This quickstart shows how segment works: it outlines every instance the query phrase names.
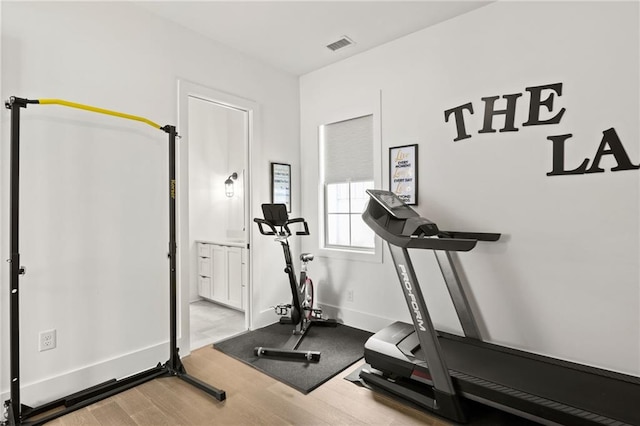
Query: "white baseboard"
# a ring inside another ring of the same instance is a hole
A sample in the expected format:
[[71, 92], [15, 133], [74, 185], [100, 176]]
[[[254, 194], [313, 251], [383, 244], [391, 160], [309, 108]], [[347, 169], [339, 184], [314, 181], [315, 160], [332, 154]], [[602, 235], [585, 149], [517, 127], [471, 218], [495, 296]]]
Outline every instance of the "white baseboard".
[[[328, 304], [318, 303], [318, 307], [322, 309], [324, 317], [335, 319], [339, 322], [352, 327], [371, 332], [376, 332], [396, 321], [395, 319], [373, 315], [355, 310], [351, 310], [344, 307], [340, 307]], [[278, 317], [274, 312], [273, 307], [262, 311], [253, 317], [253, 329], [264, 327], [277, 321]]]
[[327, 304], [319, 303], [318, 305], [323, 311], [323, 316], [335, 319], [344, 324], [352, 327], [371, 332], [376, 332], [396, 321], [396, 320], [380, 316], [373, 315], [355, 310], [351, 310], [346, 308]]
[[253, 315], [252, 320], [251, 329], [254, 330], [261, 328], [279, 321], [279, 316], [277, 315], [272, 307], [263, 310]]
[[[169, 358], [169, 342], [146, 348], [87, 366], [29, 383], [21, 383], [21, 403], [34, 407], [41, 405], [86, 389], [108, 380], [125, 378], [137, 373], [153, 368], [159, 363], [164, 364]], [[3, 389], [0, 395], [0, 402], [10, 399], [10, 389]]]

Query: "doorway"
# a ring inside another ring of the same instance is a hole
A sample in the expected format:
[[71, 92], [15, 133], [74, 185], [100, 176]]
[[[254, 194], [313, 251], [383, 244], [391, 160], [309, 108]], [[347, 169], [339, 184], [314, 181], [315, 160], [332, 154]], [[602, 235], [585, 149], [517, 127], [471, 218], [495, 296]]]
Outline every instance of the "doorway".
[[251, 300], [249, 243], [250, 239], [249, 213], [250, 209], [249, 151], [253, 132], [252, 125], [255, 108], [253, 103], [196, 84], [179, 81], [180, 123], [184, 139], [180, 147], [179, 233], [181, 314], [181, 347], [194, 350], [246, 331], [250, 325]]

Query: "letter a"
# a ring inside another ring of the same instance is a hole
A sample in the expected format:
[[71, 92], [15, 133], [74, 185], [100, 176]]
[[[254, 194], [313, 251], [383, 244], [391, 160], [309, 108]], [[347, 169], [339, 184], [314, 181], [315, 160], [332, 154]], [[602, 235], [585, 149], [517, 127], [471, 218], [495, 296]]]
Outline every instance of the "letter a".
[[611, 128], [604, 131], [602, 140], [594, 159], [592, 166], [584, 173], [593, 173], [604, 172], [604, 169], [600, 168], [599, 165], [600, 161], [604, 155], [613, 155], [617, 163], [616, 167], [611, 168], [611, 171], [617, 171], [639, 169], [640, 165], [634, 165], [629, 158], [614, 128]]

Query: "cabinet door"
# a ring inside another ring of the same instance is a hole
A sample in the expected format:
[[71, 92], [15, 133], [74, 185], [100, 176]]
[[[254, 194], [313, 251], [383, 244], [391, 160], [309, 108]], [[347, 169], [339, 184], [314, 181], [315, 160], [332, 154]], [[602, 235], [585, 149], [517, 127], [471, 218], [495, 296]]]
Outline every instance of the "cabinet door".
[[231, 306], [242, 309], [242, 249], [238, 247], [227, 247], [227, 260], [228, 282], [228, 304]]
[[227, 280], [227, 270], [226, 251], [226, 247], [217, 245], [211, 245], [212, 287], [212, 299], [226, 304], [228, 299]]
[[208, 244], [202, 243], [197, 243], [198, 260], [198, 295], [205, 298], [210, 299], [212, 298], [211, 278], [211, 270], [210, 247]]
[[207, 277], [211, 277], [212, 275], [211, 260], [212, 259], [208, 258], [199, 257], [198, 260], [198, 274], [201, 276]]
[[197, 243], [198, 255], [200, 257], [210, 258], [210, 245], [205, 243]]
[[207, 277], [199, 276], [198, 279], [198, 292], [199, 296], [209, 299], [212, 299], [212, 293], [211, 278]]

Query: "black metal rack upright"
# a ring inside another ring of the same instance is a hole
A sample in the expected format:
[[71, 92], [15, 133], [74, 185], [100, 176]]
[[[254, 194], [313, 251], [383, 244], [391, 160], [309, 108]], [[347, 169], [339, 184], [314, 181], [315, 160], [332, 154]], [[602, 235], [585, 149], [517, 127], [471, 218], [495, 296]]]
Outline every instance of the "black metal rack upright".
[[[188, 374], [180, 358], [177, 343], [177, 259], [176, 226], [176, 127], [171, 125], [161, 126], [146, 118], [58, 99], [47, 99], [31, 100], [12, 96], [5, 104], [6, 108], [11, 110], [10, 198], [10, 392], [10, 399], [5, 402], [9, 425], [36, 425], [44, 423], [159, 377], [174, 376], [183, 380], [221, 401], [226, 398], [225, 391], [216, 388]], [[20, 352], [19, 279], [25, 272], [25, 268], [21, 266], [19, 248], [20, 116], [21, 108], [25, 108], [30, 104], [55, 104], [142, 122], [169, 134], [169, 232], [170, 338], [170, 353], [167, 361], [140, 373], [121, 379], [112, 379], [81, 391], [36, 407], [30, 407], [21, 403], [20, 394]]]

